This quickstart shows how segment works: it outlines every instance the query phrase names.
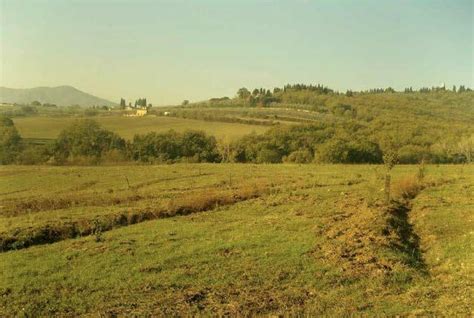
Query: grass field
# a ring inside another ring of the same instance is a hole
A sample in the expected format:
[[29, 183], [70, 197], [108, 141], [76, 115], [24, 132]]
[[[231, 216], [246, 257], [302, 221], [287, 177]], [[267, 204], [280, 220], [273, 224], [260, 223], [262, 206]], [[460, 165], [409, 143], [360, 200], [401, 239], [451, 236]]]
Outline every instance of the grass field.
[[[0, 254], [0, 316], [124, 316], [299, 314], [312, 315], [419, 315], [472, 316], [472, 291], [474, 274], [473, 219], [474, 166], [428, 166], [423, 190], [414, 198], [410, 197], [390, 207], [382, 204], [383, 166], [189, 164], [148, 166], [76, 167], [0, 167], [1, 206], [0, 233], [3, 247], [9, 249]], [[403, 186], [417, 171], [417, 166], [397, 166], [393, 173], [393, 194], [403, 196]]]
[[[87, 117], [95, 120], [105, 128], [117, 133], [124, 138], [131, 139], [136, 134], [144, 134], [152, 131], [161, 132], [173, 129], [177, 131], [182, 131], [190, 129], [201, 130], [218, 137], [226, 137], [232, 139], [252, 132], [261, 133], [268, 129], [268, 127], [256, 125], [251, 125], [236, 123], [208, 122], [199, 120], [169, 117], [156, 117], [152, 116], [140, 117], [126, 117], [125, 116], [107, 116]], [[60, 131], [68, 126], [75, 120], [79, 119], [79, 117], [20, 117], [14, 118], [15, 125], [23, 138], [43, 138], [54, 139], [59, 135]]]

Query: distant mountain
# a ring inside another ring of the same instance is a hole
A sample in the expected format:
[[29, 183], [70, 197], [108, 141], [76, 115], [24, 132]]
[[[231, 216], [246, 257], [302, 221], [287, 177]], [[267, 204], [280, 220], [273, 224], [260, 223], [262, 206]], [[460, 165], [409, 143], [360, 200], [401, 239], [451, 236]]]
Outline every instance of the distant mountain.
[[102, 105], [113, 106], [117, 104], [81, 91], [71, 86], [59, 86], [57, 87], [39, 87], [27, 89], [14, 89], [12, 88], [0, 87], [0, 102], [5, 103], [10, 103], [27, 104], [36, 101], [43, 103], [55, 104], [59, 106], [79, 105], [84, 106]]

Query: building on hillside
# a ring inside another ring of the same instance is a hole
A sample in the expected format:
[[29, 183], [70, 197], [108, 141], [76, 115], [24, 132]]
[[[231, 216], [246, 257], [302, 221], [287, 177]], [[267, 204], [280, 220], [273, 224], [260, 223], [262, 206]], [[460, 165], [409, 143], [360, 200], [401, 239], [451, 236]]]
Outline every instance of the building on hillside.
[[136, 116], [143, 116], [147, 115], [148, 111], [147, 108], [140, 108], [142, 109], [137, 109], [136, 112]]
[[[131, 108], [132, 111], [127, 112], [124, 116], [129, 117], [140, 117], [144, 116], [148, 114], [148, 109], [146, 108]], [[128, 108], [127, 110], [129, 110]]]

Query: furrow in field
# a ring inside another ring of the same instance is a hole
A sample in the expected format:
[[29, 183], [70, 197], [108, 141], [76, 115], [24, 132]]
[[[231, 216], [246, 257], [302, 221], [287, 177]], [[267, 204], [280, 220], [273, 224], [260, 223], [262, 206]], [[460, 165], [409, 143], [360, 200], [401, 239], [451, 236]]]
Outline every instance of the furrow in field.
[[139, 209], [129, 209], [114, 213], [98, 216], [91, 218], [85, 218], [56, 224], [52, 223], [37, 227], [31, 227], [14, 229], [8, 232], [0, 233], [0, 251], [25, 248], [30, 246], [51, 243], [66, 239], [87, 235], [94, 234], [98, 237], [101, 232], [110, 230], [118, 227], [130, 225], [149, 220], [176, 216], [211, 210], [218, 206], [225, 206], [234, 204], [239, 202], [256, 198], [271, 192], [275, 189], [274, 185], [263, 183], [254, 183], [231, 189], [226, 188], [219, 190], [206, 189], [206, 191], [188, 193], [167, 202], [166, 206], [151, 206], [147, 208]]
[[[396, 198], [388, 204], [377, 202], [370, 204], [364, 198], [355, 196], [347, 196], [338, 202], [338, 211], [316, 232], [325, 238], [322, 244], [316, 245], [312, 253], [317, 258], [337, 264], [349, 279], [353, 279], [357, 277], [374, 276], [386, 277], [391, 280], [403, 271], [403, 275], [426, 274], [427, 270], [420, 247], [420, 239], [409, 220], [409, 214], [412, 201], [420, 191], [429, 186], [436, 186], [440, 182], [428, 182], [402, 180], [393, 186], [397, 191]], [[407, 178], [411, 180], [417, 180], [414, 178]]]

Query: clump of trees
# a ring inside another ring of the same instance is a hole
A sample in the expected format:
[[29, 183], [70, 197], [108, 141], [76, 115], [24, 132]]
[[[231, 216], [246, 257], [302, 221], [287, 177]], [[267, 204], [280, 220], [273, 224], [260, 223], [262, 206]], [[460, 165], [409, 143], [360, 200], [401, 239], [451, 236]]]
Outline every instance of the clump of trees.
[[236, 141], [232, 146], [230, 161], [238, 162], [271, 163], [289, 162], [302, 163], [316, 162], [325, 163], [382, 163], [382, 151], [377, 143], [361, 138], [349, 137], [357, 133], [364, 134], [365, 127], [356, 125], [338, 126], [333, 124], [319, 123], [320, 124], [302, 125], [290, 127], [283, 126], [273, 128], [262, 135], [251, 134]]
[[246, 88], [240, 88], [237, 93], [237, 97], [246, 104], [250, 106], [259, 106], [263, 107], [268, 105], [273, 102], [277, 102], [278, 100], [272, 93], [271, 91], [263, 88], [257, 89], [257, 88], [252, 91], [252, 93]]
[[63, 130], [60, 134], [53, 147], [53, 153], [55, 162], [63, 164], [68, 162], [73, 163], [98, 163], [109, 155], [119, 152], [123, 152], [127, 149], [125, 140], [116, 134], [103, 128], [96, 122], [92, 120], [86, 119], [74, 123], [69, 127]]
[[146, 108], [147, 106], [147, 102], [146, 98], [139, 98], [139, 99], [135, 101], [135, 108], [139, 107], [140, 108]]
[[22, 140], [20, 135], [14, 125], [13, 121], [9, 118], [4, 116], [0, 116], [0, 164], [7, 164], [14, 163], [22, 150]]
[[[133, 106], [132, 105], [130, 102], [128, 105], [131, 108], [143, 108], [152, 107], [152, 104], [147, 104], [147, 99], [145, 98], [140, 98], [136, 100]], [[127, 108], [126, 100], [123, 98], [120, 99], [119, 108], [122, 109], [122, 110]]]
[[[236, 94], [236, 100], [242, 102], [242, 105], [251, 106], [267, 106], [273, 103], [295, 103], [303, 105], [319, 105], [324, 104], [327, 100], [332, 98], [337, 100], [343, 97], [350, 98], [355, 96], [380, 95], [395, 95], [398, 93], [405, 94], [424, 93], [442, 93], [450, 91], [445, 86], [435, 87], [422, 87], [416, 90], [411, 87], [405, 88], [403, 92], [397, 92], [393, 87], [381, 88], [376, 88], [358, 91], [348, 90], [344, 93], [339, 92], [320, 84], [315, 85], [297, 84], [286, 84], [283, 88], [275, 87], [272, 93], [269, 89], [261, 88], [257, 88], [250, 90], [244, 87], [240, 88]], [[450, 92], [459, 93], [472, 92], [472, 89], [468, 88], [460, 84], [459, 88], [453, 87]]]
[[157, 133], [153, 132], [142, 135], [135, 135], [129, 149], [131, 158], [133, 160], [144, 162], [157, 163], [186, 162], [220, 162], [220, 157], [218, 153], [216, 139], [212, 136], [207, 136], [204, 132], [191, 130], [181, 133], [171, 130], [164, 133]]

